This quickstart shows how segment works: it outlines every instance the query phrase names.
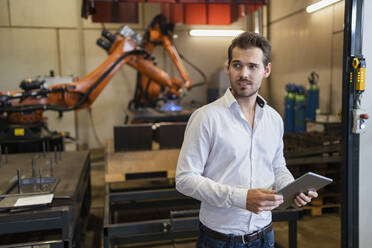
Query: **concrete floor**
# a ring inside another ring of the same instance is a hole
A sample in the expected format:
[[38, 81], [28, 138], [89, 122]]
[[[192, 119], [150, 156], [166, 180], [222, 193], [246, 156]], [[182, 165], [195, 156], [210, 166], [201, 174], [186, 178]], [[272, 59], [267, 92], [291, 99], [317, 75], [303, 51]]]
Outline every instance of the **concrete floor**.
[[[304, 216], [303, 220], [298, 222], [298, 248], [311, 248], [315, 247], [320, 248], [332, 248], [341, 247], [340, 243], [341, 241], [341, 225], [340, 216], [335, 213], [330, 214], [314, 217], [308, 216]], [[99, 248], [103, 247], [102, 229], [104, 201], [104, 170], [103, 153], [95, 151], [92, 156], [91, 170], [92, 200], [87, 230], [84, 241], [84, 247]], [[277, 244], [281, 247], [288, 247], [288, 227], [286, 222], [274, 222], [275, 239]], [[171, 248], [190, 248], [195, 247], [195, 241], [191, 240], [190, 242], [171, 244], [155, 245], [153, 244], [146, 247]]]

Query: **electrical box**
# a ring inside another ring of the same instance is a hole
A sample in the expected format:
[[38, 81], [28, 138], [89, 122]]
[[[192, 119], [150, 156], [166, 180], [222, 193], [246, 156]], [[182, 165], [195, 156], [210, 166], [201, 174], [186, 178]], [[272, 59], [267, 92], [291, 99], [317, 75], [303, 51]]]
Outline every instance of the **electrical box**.
[[366, 125], [366, 121], [368, 121], [364, 118], [362, 118], [363, 115], [367, 115], [367, 113], [365, 110], [361, 109], [354, 109], [353, 112], [353, 125], [352, 132], [356, 134], [364, 133], [365, 131]]

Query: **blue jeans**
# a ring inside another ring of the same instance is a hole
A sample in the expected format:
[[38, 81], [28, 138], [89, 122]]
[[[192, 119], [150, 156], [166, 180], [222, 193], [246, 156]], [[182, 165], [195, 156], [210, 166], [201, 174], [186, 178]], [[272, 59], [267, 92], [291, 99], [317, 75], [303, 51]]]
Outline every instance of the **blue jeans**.
[[251, 242], [244, 243], [236, 242], [234, 240], [235, 235], [231, 234], [229, 235], [231, 240], [227, 241], [223, 241], [217, 240], [206, 235], [205, 231], [203, 230], [204, 226], [203, 225], [199, 225], [200, 229], [199, 236], [197, 241], [196, 248], [274, 248], [274, 232], [272, 229], [271, 231], [267, 233], [263, 232], [263, 234], [261, 238], [253, 241]]

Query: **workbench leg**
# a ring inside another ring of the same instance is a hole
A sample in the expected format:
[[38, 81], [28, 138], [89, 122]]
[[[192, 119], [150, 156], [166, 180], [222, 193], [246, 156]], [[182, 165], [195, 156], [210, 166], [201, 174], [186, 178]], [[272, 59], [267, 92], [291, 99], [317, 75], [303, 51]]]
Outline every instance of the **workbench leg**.
[[288, 221], [289, 229], [288, 236], [289, 234], [289, 248], [297, 248], [297, 220], [290, 220], [292, 221]]
[[65, 243], [65, 247], [70, 248], [72, 248], [73, 247], [72, 242], [73, 241], [69, 240], [64, 242]]
[[104, 248], [109, 248], [110, 247], [109, 238], [107, 235], [104, 235]]
[[62, 214], [62, 239], [67, 246], [69, 248], [73, 247], [72, 246], [73, 234], [71, 234], [71, 232], [69, 222], [70, 212], [71, 210], [67, 211], [64, 211]]

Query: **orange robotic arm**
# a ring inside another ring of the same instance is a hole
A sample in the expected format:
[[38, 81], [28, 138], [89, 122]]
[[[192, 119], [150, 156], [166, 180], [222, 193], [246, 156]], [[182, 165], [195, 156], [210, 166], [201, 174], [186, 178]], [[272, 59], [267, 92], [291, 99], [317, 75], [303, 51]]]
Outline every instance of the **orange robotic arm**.
[[188, 89], [193, 85], [188, 74], [184, 67], [181, 59], [173, 43], [173, 31], [174, 25], [169, 23], [164, 15], [157, 15], [153, 20], [147, 29], [145, 33], [142, 46], [144, 47], [144, 49], [152, 53], [154, 46], [159, 45], [163, 45], [177, 69], [180, 75], [184, 82], [186, 88]]
[[[182, 87], [181, 91], [190, 89], [193, 85], [191, 80], [174, 45], [173, 40], [173, 24], [168, 23], [167, 18], [163, 15], [157, 15], [150, 24], [145, 32], [142, 42], [141, 47], [148, 52], [152, 54], [154, 47], [158, 45], [162, 45], [168, 53], [173, 63], [176, 67], [180, 75], [181, 79], [177, 78], [172, 78], [172, 84], [178, 87]], [[142, 75], [138, 74], [137, 89], [135, 97], [136, 105], [141, 105], [145, 106], [152, 102], [156, 101], [158, 97], [161, 90], [161, 87], [152, 80], [146, 75]], [[169, 93], [174, 95], [172, 91], [169, 91]]]
[[110, 42], [100, 39], [96, 43], [108, 51], [109, 57], [98, 67], [92, 72], [80, 80], [73, 82], [54, 85], [47, 88], [43, 86], [43, 82], [23, 82], [22, 90], [4, 92], [0, 92], [0, 113], [8, 113], [8, 122], [15, 123], [29, 123], [42, 121], [42, 111], [47, 110], [64, 111], [75, 110], [90, 106], [102, 91], [114, 75], [124, 64], [128, 64], [158, 84], [169, 88], [169, 92], [177, 96], [182, 85], [173, 83], [169, 78], [168, 74], [156, 66], [146, 58], [150, 55], [146, 51], [138, 46], [136, 40], [130, 37], [123, 36], [122, 29], [118, 34], [114, 35], [106, 31], [104, 35]]

